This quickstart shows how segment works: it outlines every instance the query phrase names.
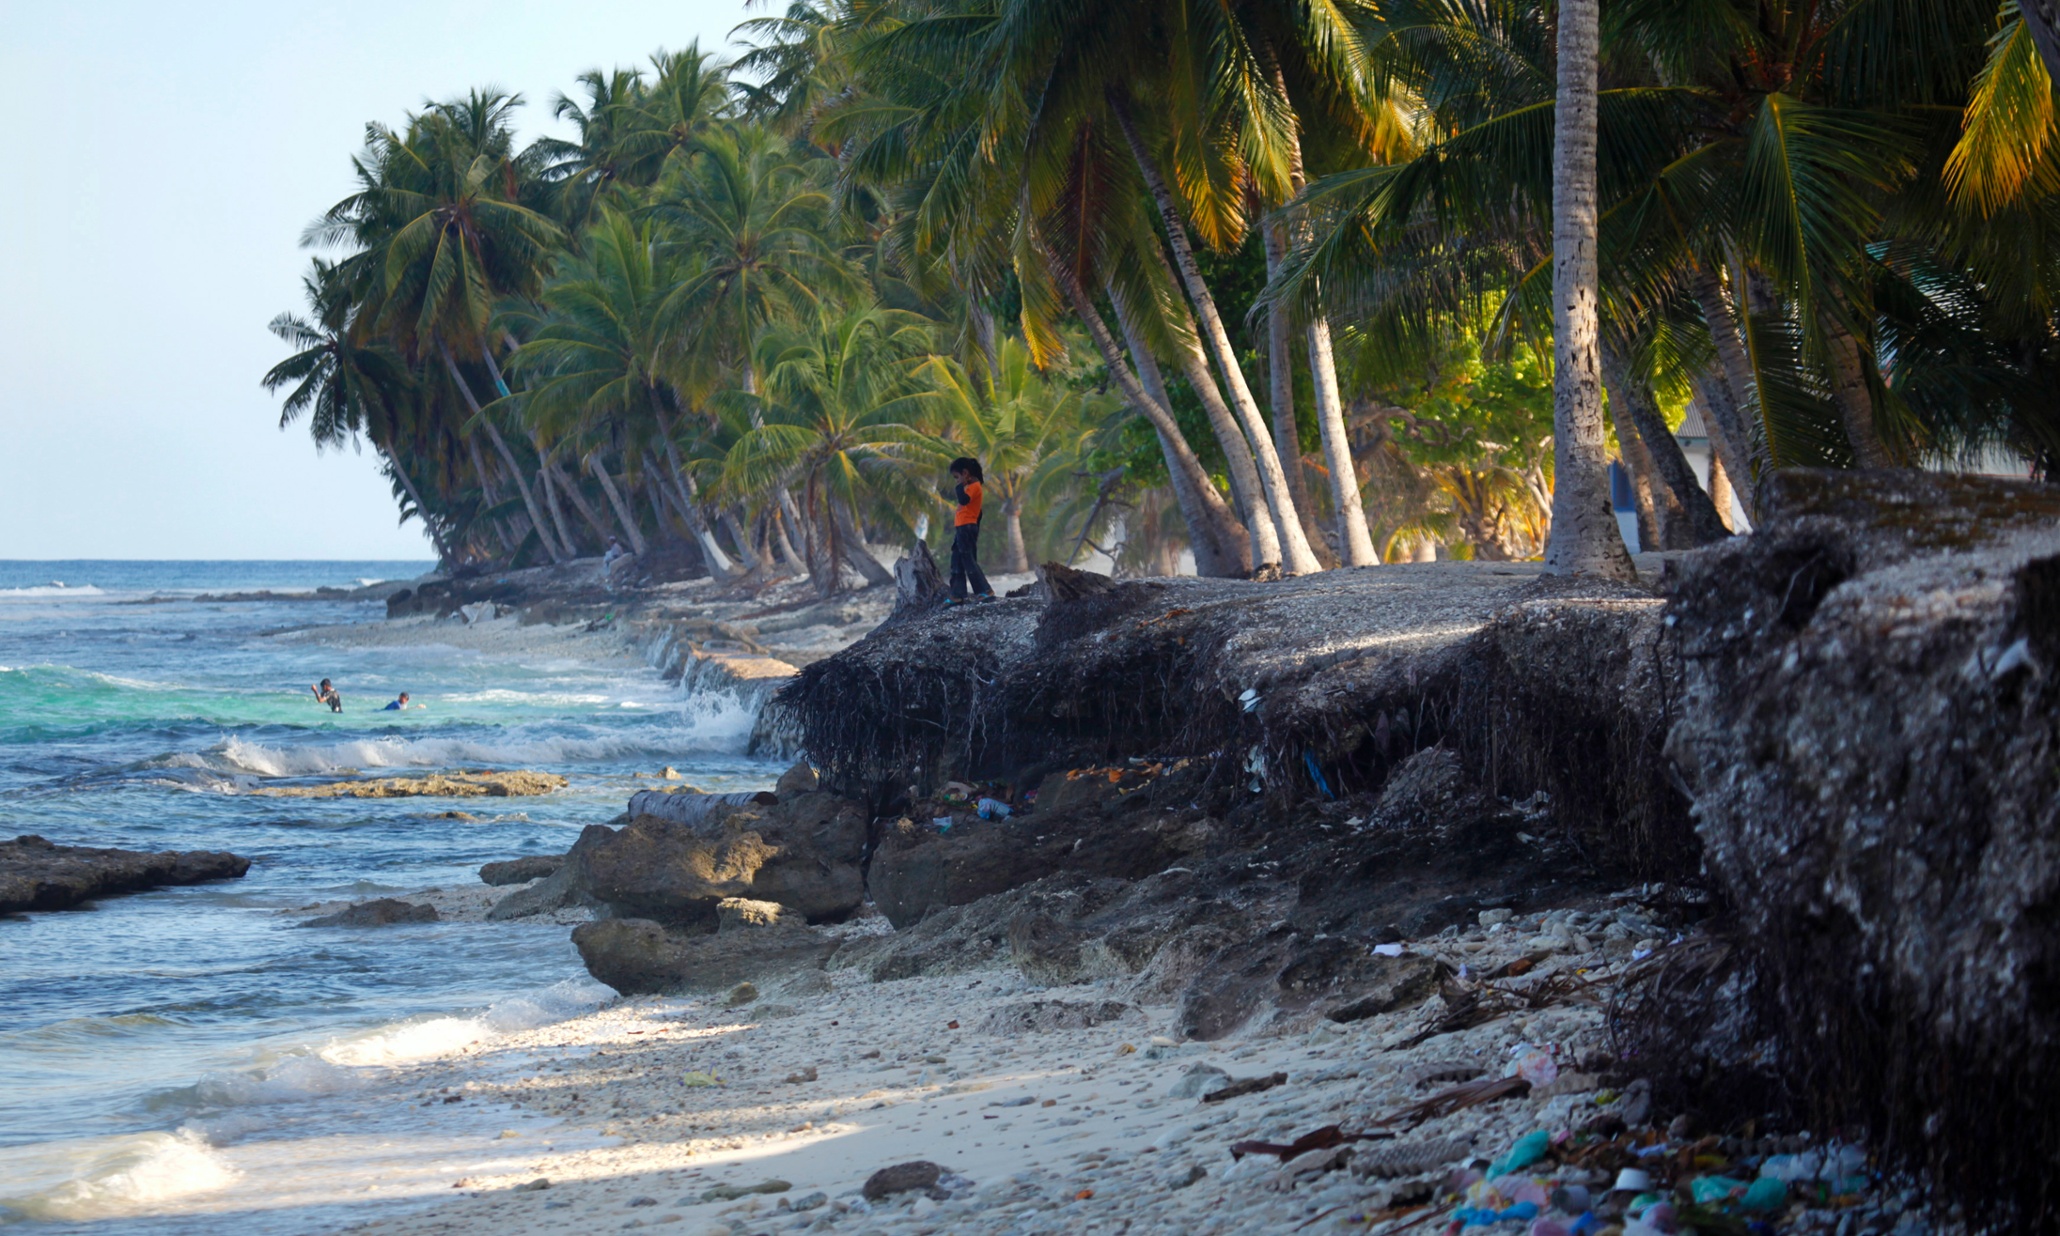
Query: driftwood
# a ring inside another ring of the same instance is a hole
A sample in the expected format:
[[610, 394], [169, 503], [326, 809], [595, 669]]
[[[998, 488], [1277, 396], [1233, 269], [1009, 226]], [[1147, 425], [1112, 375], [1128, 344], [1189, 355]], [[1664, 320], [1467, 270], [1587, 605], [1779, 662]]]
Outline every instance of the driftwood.
[[947, 597], [947, 584], [933, 556], [925, 543], [918, 539], [908, 553], [896, 560], [893, 568], [896, 596], [894, 607], [882, 625], [891, 625], [926, 615], [942, 607]]

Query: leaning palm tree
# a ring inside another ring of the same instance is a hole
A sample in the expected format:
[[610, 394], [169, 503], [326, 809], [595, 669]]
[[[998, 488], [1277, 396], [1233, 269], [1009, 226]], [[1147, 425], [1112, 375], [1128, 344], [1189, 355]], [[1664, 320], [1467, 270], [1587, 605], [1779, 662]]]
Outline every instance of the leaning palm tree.
[[844, 566], [855, 568], [868, 583], [891, 583], [892, 576], [865, 550], [859, 526], [860, 513], [879, 507], [909, 532], [901, 511], [936, 498], [929, 487], [951, 447], [914, 427], [926, 401], [916, 371], [931, 349], [931, 326], [918, 316], [861, 300], [841, 310], [824, 306], [806, 325], [774, 328], [760, 338], [756, 362], [765, 372], [764, 392], [750, 396], [753, 425], [733, 445], [722, 467], [722, 486], [731, 493], [762, 493], [777, 486], [799, 488], [807, 564], [818, 592], [827, 595], [844, 589]]
[[495, 302], [500, 296], [533, 296], [561, 231], [550, 220], [518, 200], [535, 163], [513, 151], [512, 114], [521, 98], [486, 88], [411, 117], [405, 132], [369, 125], [366, 150], [356, 161], [361, 190], [340, 202], [308, 229], [304, 244], [354, 243], [359, 250], [338, 265], [365, 307], [359, 322], [393, 340], [404, 356], [435, 355], [517, 485], [538, 540], [555, 561], [569, 557], [570, 547], [560, 547], [524, 469], [474, 392], [460, 363], [482, 363], [501, 397], [509, 395], [488, 337]]
[[270, 331], [296, 351], [267, 372], [261, 383], [271, 393], [291, 387], [282, 405], [280, 429], [306, 414], [316, 447], [340, 446], [361, 434], [368, 435], [430, 534], [446, 569], [457, 562], [443, 519], [428, 504], [412, 478], [400, 442], [399, 423], [413, 394], [406, 368], [394, 350], [382, 343], [354, 341], [351, 330], [352, 305], [334, 265], [317, 259], [302, 283], [313, 320], [283, 312], [269, 324]]
[[678, 361], [679, 291], [691, 274], [679, 254], [661, 251], [654, 242], [654, 226], [605, 209], [581, 242], [581, 257], [564, 262], [539, 295], [544, 311], [527, 318], [523, 342], [511, 358], [510, 372], [526, 384], [517, 399], [526, 425], [542, 438], [589, 441], [580, 457], [598, 482], [637, 552], [643, 551], [636, 522], [607, 469], [605, 455], [634, 460], [655, 454], [673, 462], [655, 477], [684, 519], [713, 574], [728, 574], [733, 567], [699, 510], [690, 475], [678, 463], [673, 379]]

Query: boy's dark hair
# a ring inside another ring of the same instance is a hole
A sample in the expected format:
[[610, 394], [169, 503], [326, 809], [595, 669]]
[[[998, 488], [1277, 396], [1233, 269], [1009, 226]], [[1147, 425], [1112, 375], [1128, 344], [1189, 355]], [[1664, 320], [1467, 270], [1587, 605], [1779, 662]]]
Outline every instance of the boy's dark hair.
[[956, 473], [962, 472], [970, 476], [974, 481], [984, 483], [984, 476], [980, 463], [972, 457], [958, 457], [949, 466], [949, 471]]

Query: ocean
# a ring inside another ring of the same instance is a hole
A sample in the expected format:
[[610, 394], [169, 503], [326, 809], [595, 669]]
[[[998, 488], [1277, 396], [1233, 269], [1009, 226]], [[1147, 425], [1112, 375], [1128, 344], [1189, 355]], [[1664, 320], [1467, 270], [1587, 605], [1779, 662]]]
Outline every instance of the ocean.
[[[665, 764], [706, 789], [765, 788], [780, 769], [743, 755], [752, 716], [739, 700], [690, 698], [638, 662], [464, 650], [450, 645], [340, 646], [278, 637], [282, 629], [380, 620], [383, 605], [337, 600], [226, 602], [198, 598], [227, 591], [304, 591], [421, 575], [423, 562], [0, 562], [0, 835], [37, 834], [59, 844], [232, 851], [255, 860], [245, 879], [106, 899], [86, 909], [0, 920], [0, 1227], [29, 1236], [59, 1233], [304, 1233], [433, 1199], [408, 1183], [439, 1156], [465, 1163], [510, 1121], [478, 1104], [426, 1109], [397, 1094], [398, 1067], [596, 1007], [614, 994], [586, 975], [562, 925], [445, 922], [366, 929], [304, 929], [283, 912], [321, 901], [475, 883], [481, 862], [564, 851], [584, 825], [608, 821]], [[261, 786], [381, 772], [465, 767], [549, 770], [571, 778], [567, 791], [530, 799], [306, 799], [252, 795]], [[345, 695], [341, 715], [316, 705], [308, 685], [328, 676]], [[401, 690], [428, 707], [404, 713], [376, 711]]]

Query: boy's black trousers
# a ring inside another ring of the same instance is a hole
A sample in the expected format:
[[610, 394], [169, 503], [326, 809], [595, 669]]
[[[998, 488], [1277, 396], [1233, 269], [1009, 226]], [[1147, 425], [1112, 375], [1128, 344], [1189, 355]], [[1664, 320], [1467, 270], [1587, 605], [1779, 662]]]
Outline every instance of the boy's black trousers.
[[979, 524], [957, 525], [954, 530], [950, 559], [950, 591], [953, 598], [962, 600], [967, 597], [967, 586], [969, 582], [975, 595], [992, 595], [992, 590], [977, 561]]

